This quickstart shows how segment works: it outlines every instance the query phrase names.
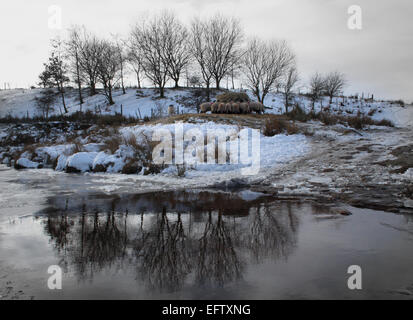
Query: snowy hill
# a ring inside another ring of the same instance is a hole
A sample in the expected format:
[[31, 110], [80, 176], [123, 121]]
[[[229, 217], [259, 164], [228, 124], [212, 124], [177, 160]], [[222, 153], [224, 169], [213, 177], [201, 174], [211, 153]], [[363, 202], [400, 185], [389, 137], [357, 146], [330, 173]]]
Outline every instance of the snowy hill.
[[[86, 88], [83, 93], [85, 102], [80, 107], [76, 89], [68, 89], [66, 95], [66, 103], [70, 114], [80, 110], [84, 111], [89, 110], [99, 113], [106, 114], [120, 113], [122, 108], [123, 115], [142, 118], [149, 117], [153, 114], [161, 112], [166, 115], [168, 106], [173, 105], [179, 113], [195, 113], [201, 100], [199, 96], [200, 90], [195, 88], [166, 89], [164, 99], [158, 99], [157, 89], [127, 89], [126, 94], [122, 94], [121, 90], [114, 90], [114, 97], [115, 105], [107, 106], [106, 100], [103, 94], [98, 94], [89, 98]], [[413, 125], [413, 106], [404, 106], [388, 101], [374, 101], [350, 98], [338, 98], [333, 100], [331, 113], [342, 113], [350, 115], [360, 113], [371, 116], [375, 120], [387, 119], [391, 121], [397, 126]], [[41, 95], [42, 89], [16, 89], [12, 90], [0, 90], [0, 117], [5, 117], [9, 115], [16, 117], [36, 116], [41, 114], [36, 105], [35, 98]], [[267, 109], [266, 113], [281, 114], [285, 111], [283, 94], [271, 93], [265, 98], [265, 105], [272, 109]], [[303, 95], [297, 95], [294, 99], [294, 103], [297, 103], [309, 113], [312, 106], [310, 99]], [[326, 97], [320, 102], [316, 103], [314, 111], [321, 111], [321, 106], [328, 107], [328, 98]], [[52, 114], [60, 114], [63, 108], [58, 96]], [[256, 100], [251, 91], [247, 91], [252, 101]], [[213, 93], [211, 99], [215, 98]]]

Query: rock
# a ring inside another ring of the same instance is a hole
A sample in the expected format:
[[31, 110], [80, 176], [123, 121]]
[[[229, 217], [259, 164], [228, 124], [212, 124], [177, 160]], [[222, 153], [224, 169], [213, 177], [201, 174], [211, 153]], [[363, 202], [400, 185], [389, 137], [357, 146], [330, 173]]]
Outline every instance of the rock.
[[26, 158], [19, 158], [15, 164], [14, 168], [18, 170], [21, 169], [36, 169], [41, 167], [40, 163], [34, 162]]
[[143, 170], [142, 169], [142, 166], [139, 166], [137, 163], [131, 162], [127, 162], [122, 169], [122, 174], [136, 174]]
[[334, 214], [339, 214], [345, 216], [351, 216], [352, 214], [351, 212], [343, 208], [332, 208], [332, 212], [336, 213]]
[[224, 181], [216, 184], [215, 187], [219, 189], [223, 189], [225, 190], [232, 189], [238, 189], [243, 188], [250, 185], [246, 182], [246, 180], [238, 178], [235, 178], [228, 181]]
[[73, 173], [90, 171], [93, 165], [94, 160], [96, 157], [98, 153], [96, 152], [78, 152], [80, 153], [76, 153], [68, 158], [66, 162], [67, 166], [66, 168], [66, 172], [68, 172]]
[[404, 207], [409, 208], [413, 208], [413, 201], [412, 199], [408, 199], [403, 202]]

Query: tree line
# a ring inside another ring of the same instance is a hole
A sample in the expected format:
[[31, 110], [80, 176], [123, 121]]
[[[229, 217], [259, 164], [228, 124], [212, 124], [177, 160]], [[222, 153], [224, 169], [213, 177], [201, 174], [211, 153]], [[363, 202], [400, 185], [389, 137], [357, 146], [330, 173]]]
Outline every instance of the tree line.
[[[246, 41], [244, 32], [238, 19], [218, 14], [204, 19], [194, 18], [187, 27], [172, 12], [165, 12], [143, 19], [134, 25], [127, 36], [123, 38], [115, 37], [108, 39], [100, 38], [83, 27], [75, 26], [70, 29], [67, 40], [56, 39], [52, 41], [52, 52], [39, 77], [42, 87], [56, 87], [62, 99], [64, 111], [68, 112], [64, 98], [65, 85], [71, 81], [77, 86], [80, 104], [83, 104], [82, 87], [88, 87], [91, 97], [97, 93], [96, 87], [100, 84], [109, 105], [113, 105], [113, 88], [119, 86], [125, 94], [124, 76], [127, 70], [135, 72], [138, 88], [140, 89], [144, 78], [151, 82], [159, 91], [160, 98], [164, 98], [164, 90], [168, 81], [173, 81], [177, 88], [184, 75], [189, 84], [203, 86], [206, 91], [207, 99], [210, 99], [210, 89], [214, 84], [216, 89], [220, 89], [223, 78], [230, 78], [234, 88], [234, 78], [240, 76], [261, 104], [272, 89], [276, 88], [284, 94], [287, 113], [294, 89], [300, 78], [297, 70], [295, 55], [286, 41], [278, 40], [265, 41], [257, 37], [251, 38]], [[324, 94], [330, 95], [330, 100], [342, 90], [345, 84], [344, 75], [335, 71], [324, 78], [317, 73], [312, 77], [309, 86], [314, 103]]]

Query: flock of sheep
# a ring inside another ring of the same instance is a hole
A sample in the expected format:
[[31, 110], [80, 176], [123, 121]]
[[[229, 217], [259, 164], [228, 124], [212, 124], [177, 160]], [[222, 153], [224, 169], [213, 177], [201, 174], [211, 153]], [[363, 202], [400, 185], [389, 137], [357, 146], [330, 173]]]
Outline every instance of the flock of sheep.
[[200, 113], [207, 113], [209, 110], [211, 113], [226, 114], [249, 114], [253, 112], [260, 114], [265, 112], [265, 108], [264, 105], [258, 102], [226, 102], [228, 103], [220, 102], [208, 102], [200, 105]]

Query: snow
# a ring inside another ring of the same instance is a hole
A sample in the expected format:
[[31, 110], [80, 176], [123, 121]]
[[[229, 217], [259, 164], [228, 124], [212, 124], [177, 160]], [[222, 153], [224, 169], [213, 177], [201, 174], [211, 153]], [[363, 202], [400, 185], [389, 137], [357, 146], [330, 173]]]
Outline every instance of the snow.
[[125, 164], [123, 159], [118, 155], [110, 155], [104, 152], [99, 152], [93, 161], [92, 168], [95, 169], [98, 165], [102, 165], [103, 167], [107, 168], [107, 172], [111, 173], [115, 172], [120, 172]]
[[29, 159], [22, 157], [17, 160], [17, 165], [22, 166], [20, 167], [31, 169], [35, 169], [39, 167], [39, 164], [35, 162], [29, 160]]
[[88, 171], [92, 168], [94, 160], [98, 153], [94, 152], [78, 152], [80, 153], [76, 153], [69, 157], [66, 161], [66, 167], [70, 167], [79, 170], [80, 172], [84, 172]]
[[[165, 99], [157, 100], [157, 95], [153, 89], [141, 89], [137, 95], [137, 89], [127, 89], [126, 94], [122, 94], [121, 90], [114, 90], [113, 97], [115, 101], [115, 105], [111, 106], [107, 105], [106, 99], [102, 93], [91, 97], [86, 96], [84, 100], [84, 104], [80, 107], [76, 90], [67, 89], [65, 99], [69, 114], [82, 110], [83, 112], [88, 110], [105, 114], [123, 113], [123, 115], [144, 118], [145, 116], [150, 117], [152, 113], [161, 111], [166, 115], [169, 104], [188, 114], [188, 109], [178, 102], [183, 97], [188, 97], [188, 90], [177, 90], [173, 89], [165, 91]], [[11, 90], [0, 90], [0, 118], [9, 115], [20, 117], [25, 117], [28, 115], [31, 117], [41, 115], [41, 112], [37, 109], [35, 98], [41, 95], [42, 89], [15, 89]], [[59, 115], [63, 109], [63, 106], [60, 99], [56, 99], [55, 109], [51, 114]]]
[[[182, 129], [183, 136], [191, 130], [196, 129], [203, 133], [204, 137], [215, 132], [224, 131], [229, 134], [230, 141], [219, 144], [218, 149], [223, 150], [232, 150], [228, 145], [232, 142], [237, 143], [239, 140], [240, 148], [243, 146], [248, 150], [250, 159], [255, 157], [254, 151], [258, 151], [259, 155], [257, 164], [259, 168], [267, 168], [286, 163], [292, 161], [305, 154], [309, 151], [308, 140], [304, 135], [286, 135], [282, 134], [271, 137], [267, 137], [260, 134], [256, 137], [243, 135], [236, 126], [231, 125], [219, 124], [212, 122], [197, 124], [187, 123], [163, 124], [129, 127], [121, 129], [121, 133], [125, 136], [132, 133], [139, 139], [143, 134], [147, 137], [151, 138], [155, 131], [168, 130], [171, 134], [173, 140]], [[241, 151], [237, 149], [234, 154], [230, 152], [230, 159], [238, 159], [237, 163], [219, 164], [209, 164], [199, 161], [192, 166], [187, 164], [187, 172], [184, 174], [188, 177], [198, 176], [207, 172], [218, 172], [231, 171], [249, 167], [253, 164], [241, 158]], [[162, 171], [166, 174], [173, 174], [177, 172], [177, 168], [174, 165]], [[204, 145], [204, 152], [207, 152], [210, 143]], [[184, 148], [188, 148], [189, 142], [184, 142]], [[174, 155], [177, 148], [173, 148]]]
[[[184, 163], [180, 164], [173, 159], [172, 163], [167, 163], [160, 175], [169, 176], [181, 176], [182, 166], [185, 178], [192, 178], [209, 176], [217, 178], [227, 176], [225, 173], [232, 174], [236, 177], [242, 175], [254, 175], [261, 171], [293, 161], [304, 155], [310, 150], [308, 138], [302, 134], [292, 135], [286, 135], [282, 134], [271, 137], [264, 136], [257, 130], [230, 125], [207, 122], [198, 124], [186, 123], [143, 125], [119, 128], [119, 133], [124, 136], [134, 135], [137, 139], [138, 144], [151, 143], [153, 134], [159, 130], [170, 134], [170, 140], [181, 136]], [[142, 159], [137, 156], [138, 152], [131, 146], [121, 144], [113, 154], [102, 151], [103, 143], [90, 143], [83, 146], [81, 152], [76, 152], [75, 144], [62, 144], [51, 146], [40, 147], [35, 150], [36, 160], [44, 164], [56, 161], [55, 171], [77, 171], [81, 172], [100, 171], [113, 174], [121, 172], [127, 162], [131, 160], [141, 166], [152, 159]], [[24, 167], [37, 168], [40, 164], [26, 160], [32, 156], [32, 152], [25, 152], [19, 160]], [[178, 154], [178, 140], [173, 140], [170, 145], [174, 155]], [[222, 153], [223, 162], [217, 163], [215, 156], [216, 146]], [[207, 139], [208, 136], [214, 136], [219, 133], [225, 133], [215, 146], [216, 141]], [[198, 134], [198, 140], [201, 144], [197, 147], [192, 137], [195, 129]], [[212, 162], [206, 163], [204, 158], [208, 153], [212, 158]], [[141, 169], [140, 175], [144, 175], [144, 168]], [[149, 158], [150, 154], [144, 156]]]
[[403, 176], [410, 180], [413, 181], [413, 168], [409, 168], [403, 175], [405, 175]]
[[[85, 101], [83, 105], [79, 105], [77, 94], [76, 90], [67, 89], [66, 101], [69, 114], [82, 110], [88, 110], [105, 114], [114, 114], [122, 111], [123, 115], [144, 118], [160, 112], [166, 116], [169, 105], [173, 105], [181, 113], [194, 113], [197, 105], [184, 106], [183, 99], [191, 98], [191, 90], [184, 89], [165, 89], [165, 99], [157, 99], [158, 95], [154, 89], [127, 89], [126, 94], [122, 94], [121, 90], [115, 90], [113, 94], [115, 105], [108, 106], [104, 97], [101, 93], [91, 97], [85, 96]], [[355, 115], [359, 112], [366, 115], [370, 113], [374, 120], [386, 119], [391, 121], [397, 126], [403, 127], [409, 125], [413, 125], [413, 106], [404, 106], [388, 101], [373, 101], [349, 98], [334, 98], [331, 108], [331, 113], [341, 113], [345, 115]], [[14, 90], [0, 90], [0, 117], [11, 115], [19, 117], [41, 115], [36, 106], [35, 97], [41, 95], [42, 89], [14, 89]], [[266, 113], [280, 114], [285, 112], [283, 95], [272, 92], [266, 96], [264, 104], [271, 109], [266, 109]], [[297, 103], [307, 112], [311, 111], [312, 104], [309, 98], [303, 95], [295, 95], [293, 103]], [[316, 113], [329, 104], [329, 98], [325, 97], [314, 105]], [[63, 108], [59, 99], [55, 103], [55, 109], [51, 114], [59, 115]], [[247, 91], [252, 101], [256, 100], [251, 91]]]
[[65, 154], [72, 154], [75, 146], [72, 144], [68, 144], [70, 145], [57, 145], [53, 146], [41, 147], [36, 149], [36, 153], [40, 156], [45, 155], [45, 154], [49, 156], [50, 160], [55, 161], [60, 155]]
[[64, 171], [66, 169], [66, 165], [68, 158], [68, 156], [62, 155], [61, 154], [58, 158], [57, 165], [55, 169], [57, 171]]

